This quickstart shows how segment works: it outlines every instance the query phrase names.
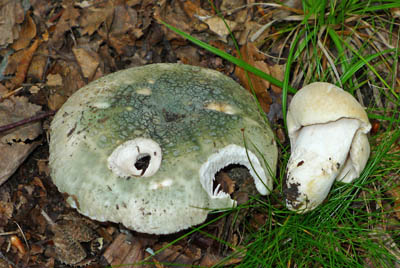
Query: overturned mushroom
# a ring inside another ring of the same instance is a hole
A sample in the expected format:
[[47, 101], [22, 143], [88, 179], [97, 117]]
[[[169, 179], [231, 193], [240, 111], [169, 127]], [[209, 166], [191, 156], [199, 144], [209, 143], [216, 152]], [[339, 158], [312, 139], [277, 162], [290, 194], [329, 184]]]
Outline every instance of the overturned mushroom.
[[347, 183], [351, 182], [360, 175], [366, 164], [370, 153], [370, 149], [367, 134], [371, 127], [366, 112], [351, 94], [329, 83], [315, 82], [301, 89], [293, 98], [288, 110], [287, 119], [287, 124], [291, 147], [291, 156], [287, 165], [286, 202], [288, 208], [302, 213], [314, 209], [326, 198], [335, 179]]
[[272, 186], [272, 176], [275, 171], [277, 150], [271, 129], [260, 116], [252, 96], [231, 79], [215, 71], [186, 65], [174, 64], [155, 64], [125, 70], [103, 77], [76, 92], [57, 113], [51, 125], [50, 162], [52, 179], [60, 191], [69, 194], [67, 202], [83, 214], [100, 221], [109, 221], [121, 223], [135, 231], [158, 234], [173, 233], [204, 221], [210, 209], [225, 209], [235, 205], [229, 194], [222, 191], [214, 182], [214, 174], [232, 163], [246, 166], [253, 178], [257, 189], [261, 194], [268, 194]]

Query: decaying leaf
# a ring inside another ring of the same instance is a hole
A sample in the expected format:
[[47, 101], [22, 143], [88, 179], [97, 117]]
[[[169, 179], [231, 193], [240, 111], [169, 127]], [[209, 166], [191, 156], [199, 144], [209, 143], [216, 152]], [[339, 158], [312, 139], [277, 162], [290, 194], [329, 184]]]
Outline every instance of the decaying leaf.
[[226, 193], [231, 194], [234, 192], [235, 187], [235, 183], [226, 172], [220, 171], [222, 172], [218, 172], [215, 176], [215, 179], [214, 184], [216, 185], [220, 185], [220, 190]]
[[227, 38], [230, 33], [229, 30], [230, 29], [232, 32], [236, 30], [236, 28], [238, 25], [235, 21], [225, 20], [225, 21], [229, 27], [229, 29], [226, 26], [223, 20], [222, 19], [216, 16], [212, 16], [214, 17], [207, 18], [203, 20], [209, 27], [209, 29], [213, 32], [218, 35], [219, 39], [225, 42], [227, 42]]
[[63, 9], [59, 12], [61, 12], [61, 16], [59, 20], [57, 22], [55, 28], [51, 37], [50, 40], [51, 45], [56, 48], [59, 49], [65, 41], [64, 35], [67, 31], [71, 30], [72, 27], [78, 25], [78, 19], [80, 15], [79, 10], [74, 7], [73, 5], [75, 1], [69, 0], [65, 1], [62, 2], [64, 2]]
[[85, 78], [92, 79], [99, 65], [100, 61], [98, 54], [91, 50], [87, 48], [79, 47], [74, 47], [72, 50], [79, 65]]
[[114, 11], [114, 1], [106, 1], [97, 5], [91, 6], [84, 8], [81, 18], [80, 16], [81, 36], [86, 34], [91, 35], [104, 23], [111, 24]]
[[39, 39], [36, 39], [29, 48], [24, 49], [17, 52], [21, 53], [19, 58], [20, 60], [17, 65], [16, 68], [15, 76], [8, 82], [7, 86], [8, 88], [13, 89], [23, 83], [26, 77], [33, 55], [38, 47], [40, 43]]
[[8, 189], [4, 188], [5, 187], [0, 187], [0, 227], [5, 226], [8, 221], [12, 216], [14, 209], [14, 205], [11, 199], [11, 197]]
[[[102, 256], [112, 265], [134, 264], [143, 260], [144, 254], [144, 249], [141, 242], [136, 239], [129, 239], [127, 235], [121, 233], [116, 237], [111, 245], [107, 249]], [[133, 265], [131, 266], [123, 266], [126, 267], [143, 267], [141, 266]]]
[[48, 61], [48, 56], [47, 56], [49, 53], [48, 49], [46, 45], [42, 43], [38, 48], [32, 58], [27, 74], [27, 76], [38, 81], [39, 81], [43, 80], [45, 71], [46, 65]]
[[[252, 92], [249, 81], [250, 80], [256, 95], [260, 103], [263, 110], [268, 113], [269, 109], [269, 105], [271, 104], [272, 100], [267, 90], [270, 86], [269, 82], [249, 72], [247, 76], [246, 73], [242, 68], [237, 67], [235, 70], [235, 74], [239, 79], [242, 85], [248, 90]], [[254, 44], [250, 43], [246, 43], [240, 50], [244, 61], [253, 66], [254, 66], [268, 74], [270, 74], [269, 65], [263, 60], [264, 58], [262, 54], [258, 52], [258, 51]]]
[[[281, 65], [275, 64], [274, 65], [270, 65], [269, 68], [272, 76], [277, 79], [283, 82], [284, 76], [285, 65]], [[275, 93], [280, 94], [282, 90], [283, 89], [273, 84], [271, 84], [271, 88]]]
[[26, 16], [25, 21], [22, 25], [19, 35], [19, 38], [12, 44], [12, 48], [17, 51], [18, 50], [28, 47], [31, 41], [36, 35], [37, 31], [36, 30], [36, 25], [34, 21], [30, 15], [30, 13], [29, 12]]
[[24, 16], [24, 12], [22, 7], [20, 1], [13, 0], [15, 1], [1, 1], [0, 10], [0, 22], [1, 20], [0, 29], [0, 46], [3, 46], [13, 42], [14, 40], [18, 38], [19, 26], [18, 24], [23, 22]]
[[[18, 167], [40, 142], [31, 142], [27, 143], [26, 141], [30, 140], [32, 141], [40, 135], [42, 131], [41, 126], [39, 122], [35, 122], [20, 126], [16, 128], [0, 133], [0, 185], [8, 179], [15, 171]], [[1, 126], [16, 122], [34, 115], [41, 110], [40, 106], [29, 103], [27, 97], [11, 97], [0, 103], [0, 126]]]

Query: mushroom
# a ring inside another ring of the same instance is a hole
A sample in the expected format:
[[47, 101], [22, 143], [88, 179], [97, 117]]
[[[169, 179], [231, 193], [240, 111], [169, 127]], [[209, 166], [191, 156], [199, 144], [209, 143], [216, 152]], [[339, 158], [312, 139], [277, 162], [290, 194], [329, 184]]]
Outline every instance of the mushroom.
[[73, 94], [57, 113], [51, 124], [50, 157], [51, 178], [60, 191], [67, 194], [67, 202], [81, 213], [95, 220], [120, 223], [135, 231], [156, 234], [173, 233], [204, 222], [210, 209], [227, 209], [236, 205], [236, 201], [216, 184], [214, 176], [218, 171], [232, 164], [244, 165], [253, 177], [257, 190], [263, 195], [268, 194], [272, 187], [272, 177], [276, 169], [277, 149], [272, 131], [259, 112], [255, 101], [251, 95], [233, 80], [215, 71], [181, 64], [153, 64], [117, 72], [94, 81]]
[[291, 155], [287, 167], [287, 176], [285, 193], [286, 197], [286, 204], [289, 209], [302, 213], [309, 211], [321, 204], [328, 194], [334, 181], [349, 183], [359, 176], [366, 164], [370, 153], [370, 149], [367, 134], [371, 128], [366, 112], [351, 94], [332, 84], [321, 82], [316, 82], [306, 86], [296, 93], [288, 107], [287, 124], [291, 147]]

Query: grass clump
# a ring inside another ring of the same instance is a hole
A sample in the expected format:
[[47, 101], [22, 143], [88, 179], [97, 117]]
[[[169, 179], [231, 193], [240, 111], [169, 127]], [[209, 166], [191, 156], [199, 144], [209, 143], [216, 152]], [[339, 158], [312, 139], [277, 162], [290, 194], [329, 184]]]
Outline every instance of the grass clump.
[[[164, 25], [198, 45], [251, 72], [283, 88], [282, 95], [282, 111], [285, 119], [288, 94], [293, 93], [299, 88], [314, 81], [327, 81], [335, 84], [352, 93], [367, 110], [368, 115], [374, 126], [374, 132], [371, 136], [371, 156], [367, 165], [360, 177], [351, 184], [335, 183], [326, 201], [312, 212], [302, 215], [288, 211], [282, 204], [282, 188], [285, 178], [285, 167], [290, 156], [288, 144], [281, 144], [281, 154], [275, 188], [271, 196], [264, 198], [254, 197], [251, 203], [234, 210], [238, 211], [250, 207], [267, 216], [262, 227], [255, 229], [249, 224], [245, 227], [250, 235], [245, 238], [244, 247], [238, 248], [233, 247], [236, 251], [230, 258], [246, 253], [239, 267], [393, 267], [400, 262], [400, 221], [400, 79], [398, 73], [399, 60], [400, 22], [396, 11], [400, 6], [399, 1], [368, 1], [345, 0], [341, 1], [302, 1], [301, 8], [287, 7], [279, 3], [273, 6], [260, 4], [268, 12], [277, 13], [290, 11], [286, 17], [272, 20], [268, 25], [274, 28], [274, 32], [262, 40], [258, 40], [257, 46], [266, 54], [286, 65], [284, 79], [280, 81], [241, 60], [215, 48], [169, 25]], [[221, 265], [229, 261], [229, 257], [219, 264]], [[223, 20], [224, 14], [217, 12]]]

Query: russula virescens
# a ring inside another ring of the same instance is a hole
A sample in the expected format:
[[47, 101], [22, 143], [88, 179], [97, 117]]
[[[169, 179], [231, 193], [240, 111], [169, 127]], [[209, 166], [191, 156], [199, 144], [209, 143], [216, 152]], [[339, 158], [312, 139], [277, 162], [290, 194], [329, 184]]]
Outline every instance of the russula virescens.
[[360, 175], [366, 164], [370, 153], [370, 149], [367, 134], [371, 128], [367, 115], [364, 109], [351, 94], [332, 84], [321, 82], [317, 82], [306, 86], [295, 94], [288, 108], [287, 125], [291, 146], [291, 156], [287, 165], [286, 196], [286, 204], [289, 209], [302, 213], [313, 209], [323, 202], [327, 196], [335, 179], [347, 183], [351, 182]]
[[272, 176], [276, 169], [277, 151], [273, 133], [258, 111], [256, 103], [252, 96], [233, 80], [213, 70], [178, 64], [155, 64], [128, 69], [111, 74], [92, 82], [72, 95], [57, 113], [51, 124], [50, 163], [52, 180], [61, 192], [68, 194], [67, 202], [81, 213], [97, 220], [121, 223], [128, 228], [141, 232], [157, 234], [172, 233], [203, 222], [210, 209], [225, 209], [235, 205], [229, 194], [222, 191], [214, 182], [214, 175], [220, 170], [232, 164], [238, 164], [247, 167], [253, 177], [257, 190], [265, 196], [272, 187]]

